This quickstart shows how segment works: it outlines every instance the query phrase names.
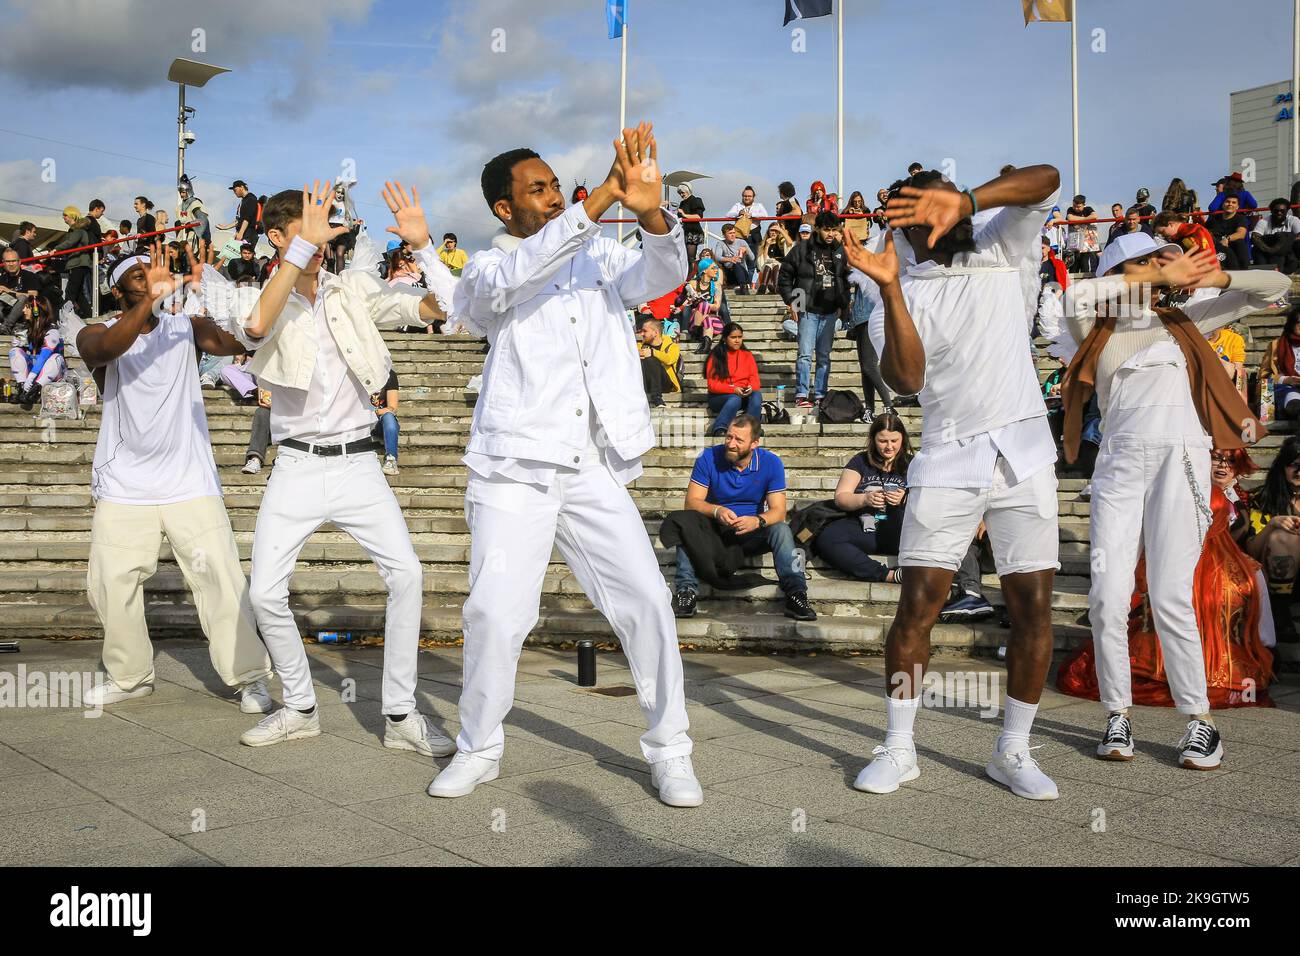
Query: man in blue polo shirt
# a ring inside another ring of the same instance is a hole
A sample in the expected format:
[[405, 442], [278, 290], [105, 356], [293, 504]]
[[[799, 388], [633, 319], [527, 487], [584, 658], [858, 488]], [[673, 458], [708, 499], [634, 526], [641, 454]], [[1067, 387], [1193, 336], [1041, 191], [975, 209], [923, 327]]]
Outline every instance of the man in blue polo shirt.
[[[805, 576], [797, 561], [793, 535], [786, 521], [787, 508], [785, 470], [778, 455], [760, 446], [762, 431], [761, 422], [748, 414], [737, 415], [728, 429], [723, 444], [702, 450], [695, 463], [685, 501], [685, 518], [697, 514], [705, 517], [708, 524], [701, 526], [698, 519], [674, 523], [701, 530], [702, 535], [716, 540], [690, 540], [695, 554], [714, 550], [706, 546], [718, 544], [720, 550], [737, 548], [747, 556], [771, 551], [785, 599], [784, 614], [797, 620], [816, 620], [816, 615], [808, 602]], [[673, 602], [674, 613], [681, 618], [695, 615], [699, 583], [687, 548], [678, 543], [676, 550], [676, 592]], [[725, 577], [730, 569], [719, 572]]]

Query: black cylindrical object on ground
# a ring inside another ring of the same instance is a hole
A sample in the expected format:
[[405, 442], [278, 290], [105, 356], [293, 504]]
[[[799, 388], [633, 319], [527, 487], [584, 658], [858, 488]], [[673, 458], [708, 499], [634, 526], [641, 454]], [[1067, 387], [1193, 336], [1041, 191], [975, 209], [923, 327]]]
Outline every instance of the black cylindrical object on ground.
[[596, 685], [596, 654], [594, 642], [590, 641], [582, 641], [577, 644], [578, 654], [578, 686], [591, 687]]

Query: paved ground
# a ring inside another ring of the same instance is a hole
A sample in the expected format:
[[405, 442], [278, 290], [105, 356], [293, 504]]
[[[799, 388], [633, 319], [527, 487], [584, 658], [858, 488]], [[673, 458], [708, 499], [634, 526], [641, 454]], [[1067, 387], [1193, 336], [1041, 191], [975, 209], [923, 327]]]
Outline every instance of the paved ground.
[[[884, 730], [880, 659], [692, 654], [685, 656], [696, 770], [706, 790], [703, 808], [669, 809], [656, 800], [636, 745], [641, 723], [635, 697], [603, 695], [574, 686], [575, 655], [547, 650], [525, 650], [500, 779], [457, 801], [426, 797], [434, 761], [381, 748], [380, 650], [310, 648], [322, 711], [323, 736], [262, 749], [241, 748], [236, 739], [251, 722], [217, 686], [202, 642], [165, 641], [157, 649], [158, 692], [89, 720], [76, 708], [0, 709], [0, 865], [377, 864], [869, 865], [873, 864], [1256, 865], [1300, 862], [1300, 680], [1276, 687], [1277, 708], [1236, 710], [1219, 717], [1229, 755], [1219, 773], [1185, 772], [1172, 763], [1181, 723], [1170, 710], [1139, 708], [1135, 717], [1141, 754], [1131, 765], [1103, 763], [1089, 756], [1098, 731], [1097, 706], [1048, 691], [1036, 725], [1041, 761], [1059, 782], [1061, 800], [1041, 804], [1013, 797], [981, 773], [998, 725], [971, 708], [928, 709], [918, 720], [923, 776], [892, 796], [854, 792], [850, 783]], [[422, 651], [419, 705], [454, 735], [460, 674], [459, 649]], [[25, 640], [20, 654], [0, 656], [0, 672], [90, 671], [96, 666], [100, 643]], [[631, 689], [622, 655], [601, 653], [599, 690]], [[939, 667], [1005, 677], [999, 666], [986, 661], [947, 660]]]

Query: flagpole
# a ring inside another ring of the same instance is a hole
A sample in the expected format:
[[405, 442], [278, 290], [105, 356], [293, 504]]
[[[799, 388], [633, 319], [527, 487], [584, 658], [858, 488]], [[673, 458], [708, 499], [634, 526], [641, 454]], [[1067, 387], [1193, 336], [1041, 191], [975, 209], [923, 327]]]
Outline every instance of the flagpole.
[[[625, 2], [624, 11], [624, 17], [622, 26], [621, 47], [620, 111], [619, 136], [626, 125], [627, 52], [628, 48], [628, 31], [627, 5]], [[624, 225], [622, 221], [624, 214], [621, 202], [618, 208], [618, 216], [619, 220], [617, 232], [619, 242], [622, 243], [624, 232]]]
[[[843, 12], [845, 0], [838, 0], [837, 6], [837, 159], [836, 192], [840, 202], [844, 203], [843, 174], [844, 131], [843, 94]], [[1300, 0], [1295, 1], [1300, 7]]]
[[[1073, 159], [1074, 187], [1074, 195], [1081, 195], [1081, 180], [1079, 158], [1079, 131], [1077, 33], [1078, 2], [1071, 3], [1070, 18], [1071, 44], [1072, 94]], [[1300, 0], [1296, 0], [1297, 5], [1300, 5]]]
[[1297, 112], [1297, 106], [1300, 106], [1300, 0], [1295, 0], [1293, 14], [1293, 65], [1291, 91], [1292, 137], [1293, 178], [1300, 174], [1300, 116]]

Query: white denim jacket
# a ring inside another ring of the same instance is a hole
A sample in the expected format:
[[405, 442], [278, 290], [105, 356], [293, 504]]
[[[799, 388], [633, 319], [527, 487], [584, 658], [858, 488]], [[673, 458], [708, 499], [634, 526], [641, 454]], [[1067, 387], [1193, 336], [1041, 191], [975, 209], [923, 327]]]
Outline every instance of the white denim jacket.
[[474, 414], [468, 452], [572, 468], [588, 447], [590, 408], [594, 408], [605, 439], [625, 462], [634, 462], [655, 443], [634, 334], [626, 310], [667, 293], [685, 282], [687, 266], [681, 225], [671, 213], [663, 213], [671, 231], [662, 236], [643, 233], [640, 252], [600, 235], [600, 226], [589, 219], [582, 204], [576, 204], [526, 240], [499, 233], [491, 249], [475, 253], [464, 268], [454, 293], [453, 310], [473, 333], [487, 336], [491, 345]]
[[[421, 300], [431, 292], [449, 315], [455, 279], [437, 256], [433, 242], [414, 253], [427, 278], [430, 290], [406, 285], [390, 287], [379, 277], [373, 243], [363, 235], [359, 238], [351, 266], [334, 275], [321, 270], [318, 294], [339, 350], [349, 368], [369, 393], [381, 389], [391, 368], [391, 357], [378, 329], [428, 325], [418, 312]], [[239, 317], [231, 332], [255, 353], [248, 369], [258, 380], [276, 386], [306, 390], [310, 385], [317, 358], [316, 324], [312, 312], [299, 297], [290, 297], [268, 334], [259, 338], [249, 335], [246, 330], [260, 289], [236, 288], [235, 315]]]

